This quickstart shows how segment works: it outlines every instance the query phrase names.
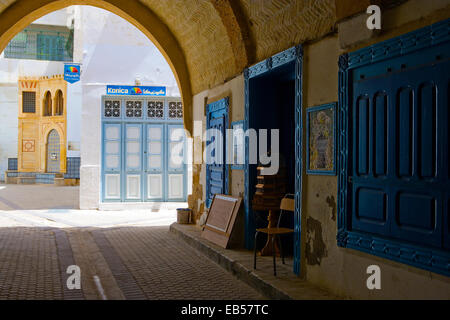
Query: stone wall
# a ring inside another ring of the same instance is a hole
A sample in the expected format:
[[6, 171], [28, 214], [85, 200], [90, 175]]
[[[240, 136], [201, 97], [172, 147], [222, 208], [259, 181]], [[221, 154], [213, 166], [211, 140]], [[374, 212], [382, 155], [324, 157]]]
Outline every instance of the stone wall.
[[[302, 276], [313, 283], [343, 297], [362, 299], [407, 299], [450, 298], [450, 278], [357, 251], [338, 247], [336, 242], [337, 226], [337, 176], [304, 175], [303, 182], [302, 209], [302, 259], [301, 264]], [[349, 12], [340, 14], [345, 17], [335, 30], [319, 40], [304, 44], [303, 103], [304, 109], [310, 107], [338, 101], [338, 61], [339, 55], [409, 32], [442, 20], [450, 16], [450, 9], [448, 1], [441, 0], [426, 2], [419, 0], [410, 0], [392, 9], [383, 11], [383, 32], [366, 32], [365, 23], [367, 17], [366, 13], [349, 17]], [[205, 129], [205, 103], [227, 95], [231, 96], [231, 121], [242, 120], [244, 116], [244, 84], [242, 75], [223, 84], [194, 96], [194, 120], [202, 120]], [[204, 210], [205, 188], [205, 165], [199, 165], [194, 177], [194, 188], [195, 210], [200, 213]], [[366, 270], [371, 263], [379, 265], [382, 272], [382, 290], [369, 291], [366, 286], [367, 275]], [[243, 195], [244, 187], [243, 170], [231, 170], [230, 189], [233, 195]], [[194, 150], [199, 157], [202, 150], [200, 142]], [[363, 23], [360, 29], [354, 28]], [[200, 181], [200, 185], [196, 185], [195, 181]], [[304, 146], [303, 154], [307, 153]]]

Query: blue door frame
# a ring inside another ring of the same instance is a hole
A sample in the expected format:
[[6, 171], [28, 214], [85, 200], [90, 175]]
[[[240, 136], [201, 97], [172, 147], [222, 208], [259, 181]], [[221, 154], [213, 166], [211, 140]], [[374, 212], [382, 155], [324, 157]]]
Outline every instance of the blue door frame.
[[[293, 270], [295, 274], [300, 275], [301, 247], [301, 212], [302, 168], [302, 144], [303, 134], [302, 105], [302, 75], [303, 49], [301, 45], [298, 45], [275, 55], [249, 68], [244, 71], [245, 87], [245, 111], [244, 130], [247, 131], [250, 127], [251, 119], [254, 115], [249, 113], [252, 106], [250, 87], [251, 80], [278, 68], [292, 63], [295, 74], [295, 201], [294, 224], [294, 261]], [[255, 224], [251, 207], [250, 181], [249, 146], [249, 139], [246, 135], [245, 142], [245, 194], [244, 198], [245, 214], [245, 245], [247, 249], [252, 249], [254, 242]]]

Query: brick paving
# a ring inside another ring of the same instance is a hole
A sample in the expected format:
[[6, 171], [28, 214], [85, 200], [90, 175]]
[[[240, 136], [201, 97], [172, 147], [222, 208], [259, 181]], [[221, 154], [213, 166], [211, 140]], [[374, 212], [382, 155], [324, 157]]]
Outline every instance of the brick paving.
[[117, 253], [148, 299], [224, 299], [265, 299], [262, 295], [227, 272], [170, 233], [168, 227], [153, 227], [135, 228], [129, 227], [127, 228], [112, 229], [104, 231], [105, 236], [115, 249]]
[[[57, 229], [53, 227], [0, 227], [0, 299], [100, 299], [101, 295], [95, 292], [97, 288], [93, 280], [94, 275], [99, 278], [108, 299], [265, 299], [258, 292], [239, 280], [169, 232], [169, 227], [150, 227], [91, 228], [87, 230], [83, 228]], [[66, 286], [67, 275], [65, 271], [70, 264], [80, 265], [82, 278], [82, 290], [68, 290]]]
[[63, 286], [63, 298], [66, 300], [79, 300], [84, 299], [83, 288], [79, 289], [75, 289], [69, 290], [66, 284], [69, 276], [71, 275], [66, 272], [69, 266], [76, 265], [73, 255], [73, 251], [68, 238], [65, 232], [59, 229], [53, 231], [57, 245], [57, 254], [58, 258], [61, 277], [61, 281]]
[[0, 299], [63, 299], [63, 291], [57, 251], [57, 246], [53, 231], [43, 228], [0, 228]]

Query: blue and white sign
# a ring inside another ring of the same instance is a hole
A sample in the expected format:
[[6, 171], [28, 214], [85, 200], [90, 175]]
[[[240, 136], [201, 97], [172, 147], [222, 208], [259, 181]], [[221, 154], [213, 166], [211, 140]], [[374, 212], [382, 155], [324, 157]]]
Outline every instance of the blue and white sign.
[[74, 83], [80, 80], [81, 69], [80, 64], [65, 64], [64, 67], [64, 80], [65, 80], [70, 83]]
[[112, 85], [108, 85], [106, 90], [108, 95], [132, 95], [155, 96], [166, 96], [166, 87], [160, 86], [130, 86]]

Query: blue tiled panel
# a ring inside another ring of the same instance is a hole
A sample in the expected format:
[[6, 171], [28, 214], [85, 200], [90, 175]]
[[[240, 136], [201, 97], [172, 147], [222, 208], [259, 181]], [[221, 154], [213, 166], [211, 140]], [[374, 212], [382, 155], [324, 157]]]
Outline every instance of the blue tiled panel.
[[8, 171], [17, 171], [18, 169], [18, 159], [16, 158], [8, 158]]
[[53, 184], [54, 182], [55, 174], [43, 174], [35, 173], [35, 178], [36, 178], [35, 182], [37, 183], [48, 184]]
[[66, 173], [64, 176], [65, 179], [80, 179], [80, 172], [81, 158], [79, 157], [68, 157], [66, 161]]
[[54, 184], [55, 174], [40, 173], [28, 172], [21, 172], [23, 173], [15, 172], [8, 172], [7, 175], [9, 177], [35, 177], [35, 183], [50, 184]]

